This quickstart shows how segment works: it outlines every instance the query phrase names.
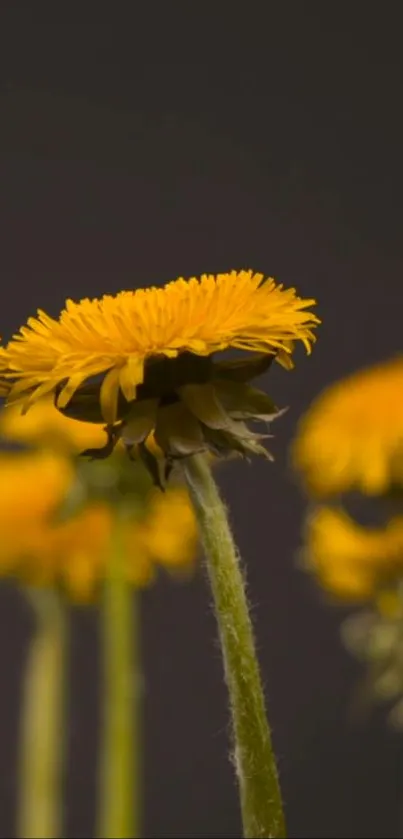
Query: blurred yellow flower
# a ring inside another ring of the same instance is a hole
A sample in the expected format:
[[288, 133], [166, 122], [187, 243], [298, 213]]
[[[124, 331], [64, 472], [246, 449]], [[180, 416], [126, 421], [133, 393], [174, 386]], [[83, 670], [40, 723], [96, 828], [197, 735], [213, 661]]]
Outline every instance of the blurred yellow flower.
[[103, 425], [71, 419], [57, 410], [52, 399], [47, 396], [36, 402], [28, 413], [22, 415], [20, 407], [13, 405], [7, 405], [0, 413], [0, 436], [7, 440], [31, 446], [36, 446], [78, 454], [88, 448], [101, 448], [107, 444], [107, 435]]
[[332, 594], [345, 600], [358, 601], [377, 598], [380, 593], [403, 574], [403, 516], [392, 519], [385, 528], [368, 528], [360, 526], [343, 510], [324, 506], [316, 509], [307, 520], [303, 552], [304, 564], [317, 579], [321, 586]]
[[[75, 473], [72, 463], [59, 454], [50, 452], [0, 454], [0, 574], [16, 577], [32, 585], [60, 585], [75, 601], [86, 601], [94, 597], [98, 585], [102, 582], [111, 544], [115, 512], [113, 507], [106, 500], [90, 501], [79, 511], [66, 520], [58, 521], [55, 514], [71, 488]], [[186, 490], [180, 487], [171, 486], [164, 495], [149, 484], [149, 491], [125, 518], [123, 536], [126, 549], [128, 579], [134, 586], [143, 586], [151, 581], [158, 565], [177, 573], [191, 567], [196, 547], [196, 525]]]
[[292, 451], [293, 464], [305, 480], [309, 491], [320, 496], [356, 489], [370, 495], [382, 494], [394, 483], [403, 484], [403, 357], [399, 357], [359, 372], [332, 385], [321, 394], [302, 419]]

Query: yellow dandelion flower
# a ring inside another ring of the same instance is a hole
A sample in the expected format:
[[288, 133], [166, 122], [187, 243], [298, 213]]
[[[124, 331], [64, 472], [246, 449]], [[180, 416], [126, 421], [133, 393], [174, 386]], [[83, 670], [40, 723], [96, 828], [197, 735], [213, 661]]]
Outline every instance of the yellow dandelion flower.
[[314, 403], [302, 419], [292, 452], [292, 458], [296, 469], [300, 471], [305, 479], [309, 490], [318, 495], [338, 493], [351, 489], [358, 489], [367, 494], [382, 494], [394, 483], [402, 484], [403, 478], [403, 358], [399, 357], [364, 370], [338, 382], [324, 391]]
[[[229, 450], [263, 453], [258, 441], [262, 435], [251, 434], [243, 420], [272, 418], [277, 410], [265, 395], [248, 387], [247, 382], [267, 368], [274, 357], [287, 367], [292, 366], [293, 343], [300, 339], [309, 353], [318, 317], [305, 310], [316, 301], [300, 299], [293, 288], [286, 290], [275, 282], [251, 271], [233, 272], [186, 281], [181, 278], [160, 288], [141, 289], [77, 303], [69, 300], [57, 321], [40, 311], [9, 343], [5, 352], [10, 401], [23, 402], [25, 410], [45, 394], [55, 393], [57, 407], [75, 418], [105, 423], [129, 445], [144, 443], [151, 432], [167, 457], [179, 457], [207, 449], [219, 454]], [[230, 348], [249, 351], [255, 355], [247, 361], [213, 362], [213, 354]], [[116, 430], [117, 419], [124, 420]], [[90, 381], [101, 376], [101, 382]]]
[[303, 553], [306, 566], [316, 577], [321, 586], [336, 596], [346, 600], [358, 601], [376, 598], [378, 593], [403, 574], [403, 516], [392, 519], [385, 528], [368, 528], [358, 525], [344, 510], [327, 507], [319, 507], [307, 520]]
[[[59, 520], [56, 514], [72, 485], [75, 473], [72, 463], [62, 455], [52, 452], [26, 452], [17, 454], [3, 453], [0, 457], [0, 574], [17, 577], [33, 585], [61, 585], [75, 601], [86, 601], [92, 597], [104, 577], [113, 532], [115, 512], [113, 506], [102, 499], [89, 501], [80, 511], [65, 520]], [[125, 518], [123, 529], [128, 578], [134, 586], [143, 586], [152, 581], [157, 565], [174, 571], [191, 568], [196, 546], [196, 525], [188, 496], [184, 488], [173, 485], [163, 494], [153, 488], [148, 478], [148, 490], [133, 507], [133, 512]]]

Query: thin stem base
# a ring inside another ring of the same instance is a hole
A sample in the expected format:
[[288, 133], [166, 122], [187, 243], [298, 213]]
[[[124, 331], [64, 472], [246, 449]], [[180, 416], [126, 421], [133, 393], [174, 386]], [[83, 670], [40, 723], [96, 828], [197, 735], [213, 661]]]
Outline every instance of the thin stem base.
[[21, 725], [19, 781], [20, 786], [17, 821], [17, 835], [22, 839], [53, 839], [62, 835], [62, 821], [64, 740], [65, 724], [64, 713], [66, 681], [65, 677], [67, 632], [66, 608], [56, 589], [31, 589], [26, 592], [35, 614], [36, 626], [30, 648], [26, 667]]
[[99, 787], [98, 839], [135, 839], [140, 836], [139, 827], [139, 762], [140, 736], [138, 720], [138, 670], [136, 656], [137, 623], [135, 619], [136, 605], [132, 587], [127, 579], [123, 532], [124, 522], [118, 515], [114, 532], [107, 574], [104, 585], [101, 619], [104, 679], [103, 698], [103, 719]]

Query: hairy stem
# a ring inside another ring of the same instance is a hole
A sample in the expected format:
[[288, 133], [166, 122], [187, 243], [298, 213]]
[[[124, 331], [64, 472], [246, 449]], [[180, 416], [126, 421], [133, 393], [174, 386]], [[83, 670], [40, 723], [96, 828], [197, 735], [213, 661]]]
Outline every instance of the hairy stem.
[[229, 694], [233, 731], [235, 762], [239, 785], [244, 835], [247, 839], [263, 837], [285, 837], [285, 827], [282, 803], [275, 760], [272, 747], [270, 730], [266, 715], [264, 698], [243, 577], [236, 548], [228, 522], [226, 511], [206, 460], [203, 456], [197, 455], [183, 461], [184, 469], [198, 521], [205, 552], [207, 569], [212, 591], [224, 663], [224, 668]]

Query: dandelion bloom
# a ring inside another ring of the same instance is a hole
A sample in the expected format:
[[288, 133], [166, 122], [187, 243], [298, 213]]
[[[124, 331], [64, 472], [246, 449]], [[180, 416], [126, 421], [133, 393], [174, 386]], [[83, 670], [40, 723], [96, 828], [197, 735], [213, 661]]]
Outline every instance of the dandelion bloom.
[[[94, 597], [104, 576], [112, 541], [115, 515], [114, 506], [101, 497], [90, 499], [65, 519], [59, 516], [66, 499], [74, 486], [76, 474], [72, 461], [56, 452], [1, 453], [0, 458], [0, 574], [19, 579], [31, 585], [60, 585], [73, 600], [85, 602]], [[186, 490], [182, 487], [173, 485], [163, 494], [152, 487], [151, 481], [143, 466], [138, 465], [137, 469], [145, 472], [145, 481], [136, 483], [139, 491], [131, 490], [130, 509], [125, 518], [123, 534], [127, 578], [134, 586], [144, 586], [152, 580], [159, 565], [175, 573], [187, 571], [192, 565], [196, 547], [196, 525]]]
[[393, 581], [397, 580], [403, 573], [403, 516], [393, 518], [384, 528], [372, 528], [360, 526], [343, 510], [324, 506], [315, 510], [307, 520], [303, 553], [305, 566], [317, 579], [321, 586], [334, 595], [345, 600], [360, 601], [374, 598]]
[[302, 419], [292, 453], [294, 465], [302, 474], [309, 490], [318, 495], [324, 495], [356, 489], [370, 495], [382, 494], [395, 484], [402, 485], [403, 481], [403, 357], [398, 357], [391, 360], [366, 369], [336, 383], [324, 391], [314, 403]]
[[[292, 366], [293, 342], [301, 340], [309, 353], [318, 318], [306, 309], [316, 301], [299, 299], [294, 289], [286, 289], [250, 270], [185, 280], [181, 278], [162, 287], [136, 290], [77, 303], [69, 300], [57, 321], [40, 311], [8, 344], [5, 351], [9, 386], [8, 401], [22, 402], [25, 410], [45, 394], [54, 393], [57, 407], [71, 416], [95, 422], [106, 421], [111, 438], [122, 437], [128, 447], [137, 443], [148, 462], [147, 441], [151, 433], [168, 459], [207, 450], [220, 454], [230, 451], [266, 453], [259, 441], [262, 436], [251, 432], [243, 420], [272, 418], [278, 411], [266, 394], [250, 388], [247, 381], [263, 372], [274, 358], [287, 367]], [[253, 357], [230, 362], [214, 360], [212, 355], [231, 348], [253, 352]]]

